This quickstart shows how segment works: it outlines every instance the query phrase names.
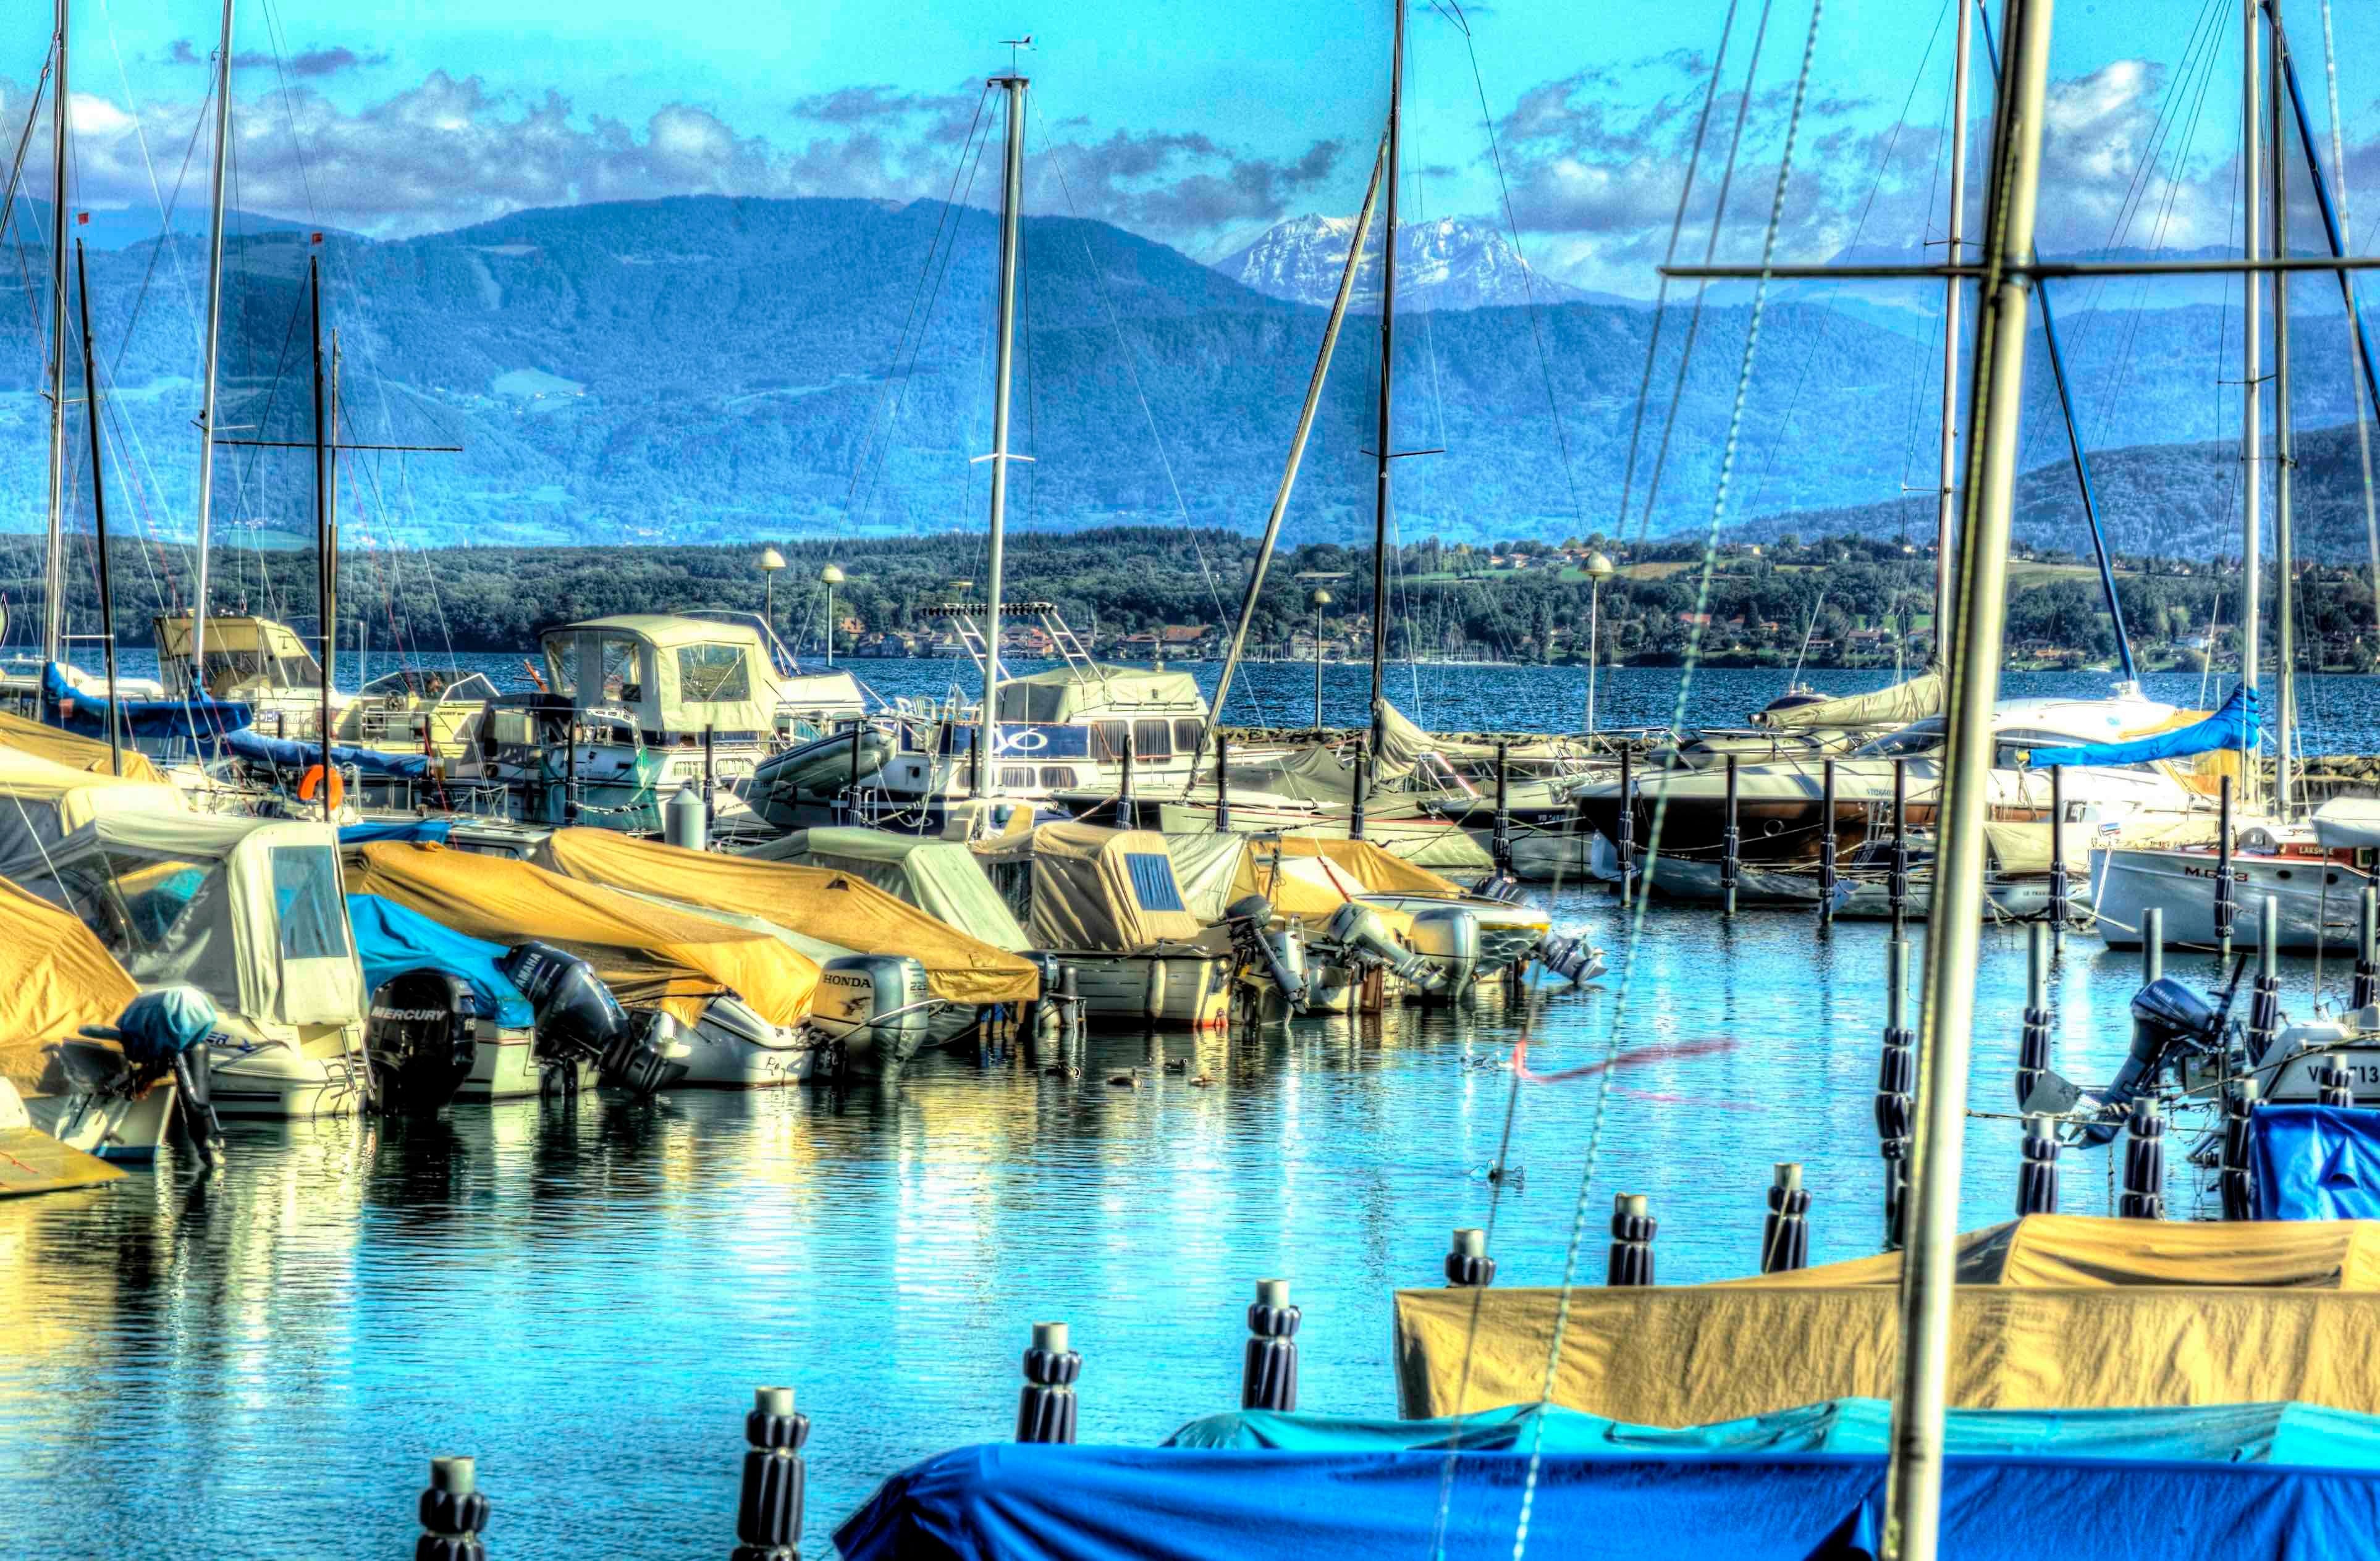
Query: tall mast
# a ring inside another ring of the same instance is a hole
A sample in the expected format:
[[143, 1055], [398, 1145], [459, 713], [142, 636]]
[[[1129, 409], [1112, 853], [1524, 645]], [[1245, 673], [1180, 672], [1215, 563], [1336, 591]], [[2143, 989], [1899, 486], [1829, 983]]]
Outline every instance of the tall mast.
[[1390, 506], [1390, 470], [1393, 457], [1392, 421], [1402, 86], [1406, 13], [1405, 0], [1393, 0], [1394, 15], [1390, 93], [1386, 132], [1383, 268], [1376, 442], [1376, 506], [1372, 593], [1372, 641], [1368, 744], [1374, 764], [1366, 769], [1367, 778], [1376, 776], [1385, 733], [1384, 671], [1388, 629], [1388, 546]]
[[53, 105], [52, 258], [50, 400], [43, 652], [45, 662], [64, 661], [66, 597], [64, 528], [66, 454], [67, 263], [67, 196], [70, 109], [68, 85], [68, 0], [55, 0], [55, 14]]
[[[1951, 564], [1958, 516], [1957, 460], [1959, 374], [1963, 281], [1955, 274], [1945, 278], [1943, 350], [1937, 495], [1937, 536], [1934, 604], [1935, 660], [1948, 668], [1952, 596]], [[1954, 0], [1958, 6], [1953, 68], [1947, 255], [1952, 267], [1963, 262], [1963, 243], [1972, 7], [1969, 0]]]
[[[2274, 811], [2286, 819], [2291, 806], [2291, 749], [2295, 721], [2293, 590], [2293, 455], [2288, 272], [2273, 274], [2274, 356], [2274, 439], [2276, 467], [2275, 540], [2277, 588], [2276, 644], [2277, 659], [2275, 713], [2277, 731]], [[2277, 30], [2269, 58], [2270, 159], [2273, 254], [2280, 260], [2289, 255], [2287, 181], [2281, 114], [2285, 89], [2281, 78], [2282, 53]], [[2278, 0], [2269, 0], [2277, 25]]]
[[215, 107], [208, 269], [203, 336], [197, 507], [197, 559], [191, 647], [192, 684], [201, 695], [206, 687], [203, 654], [208, 600], [213, 454], [216, 434], [216, 405], [226, 175], [230, 113], [230, 86], [234, 0], [224, 0], [214, 83]]
[[[2262, 258], [2265, 219], [2263, 212], [2263, 71], [2261, 67], [2261, 21], [2257, 0], [2243, 0], [2243, 67], [2242, 175], [2244, 257], [2250, 268], [2242, 273], [2244, 303], [2242, 361], [2241, 465], [2243, 484], [2242, 653], [2241, 683], [2251, 690], [2260, 686], [2260, 652], [2263, 458], [2262, 449], [2263, 279], [2255, 267]], [[2256, 787], [2252, 762], [2245, 778], [2252, 797]]]
[[1969, 1085], [1993, 744], [1991, 720], [2004, 642], [2008, 551], [2022, 410], [2022, 376], [2030, 303], [2028, 282], [2013, 271], [2030, 260], [2034, 247], [2052, 6], [2049, 0], [2007, 0], [2007, 64], [1998, 90], [1979, 291], [1958, 571], [1960, 649], [1950, 663], [1946, 749], [1940, 785], [1933, 914], [1928, 922], [1916, 1144], [1903, 1274], [1900, 1373], [1893, 1405], [1884, 1552], [1900, 1561], [1937, 1561], [1964, 1119]]
[[112, 774], [123, 774], [111, 571], [109, 562], [99, 394], [90, 317], [87, 272], [83, 244], [76, 241], [76, 266], [92, 496], [97, 577], [108, 704], [108, 735]]
[[322, 320], [319, 257], [309, 256], [309, 293], [310, 315], [312, 416], [314, 465], [314, 500], [318, 557], [318, 611], [322, 622], [319, 712], [322, 775], [321, 793], [324, 820], [334, 818], [331, 780], [333, 773], [332, 735], [329, 709], [335, 621], [332, 495], [334, 479]]
[[1029, 79], [1013, 70], [990, 83], [1004, 89], [1007, 99], [1007, 130], [998, 306], [998, 336], [990, 485], [983, 694], [977, 746], [978, 795], [997, 793], [997, 691], [999, 683], [1004, 525], [1009, 463], [1010, 405], [1017, 274], [1020, 263], [1025, 95]]

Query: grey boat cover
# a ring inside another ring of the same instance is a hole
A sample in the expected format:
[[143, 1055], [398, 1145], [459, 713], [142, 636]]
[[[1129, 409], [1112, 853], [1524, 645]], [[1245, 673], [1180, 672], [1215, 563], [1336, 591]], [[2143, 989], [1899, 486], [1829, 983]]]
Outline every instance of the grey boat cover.
[[1931, 669], [1906, 682], [1867, 694], [1820, 701], [1779, 710], [1757, 712], [1751, 719], [1759, 725], [1771, 730], [1896, 728], [1945, 713], [1947, 686], [1940, 672]]
[[1031, 950], [1031, 941], [965, 843], [851, 826], [798, 830], [752, 848], [747, 854], [759, 858], [843, 870], [869, 882], [983, 942], [1013, 953]]

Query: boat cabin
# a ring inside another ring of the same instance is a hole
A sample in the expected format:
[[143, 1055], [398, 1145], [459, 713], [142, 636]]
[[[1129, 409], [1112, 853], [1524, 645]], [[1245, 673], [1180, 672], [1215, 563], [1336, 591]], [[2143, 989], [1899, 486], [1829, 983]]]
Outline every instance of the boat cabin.
[[817, 735], [834, 716], [856, 717], [863, 709], [856, 684], [847, 673], [814, 674], [779, 664], [758, 620], [746, 613], [709, 615], [639, 614], [607, 617], [552, 628], [540, 636], [547, 694], [582, 711], [630, 719], [648, 747], [698, 745], [707, 728], [720, 744], [766, 744], [773, 738]]
[[[322, 685], [321, 663], [298, 634], [282, 623], [258, 615], [210, 615], [206, 622], [203, 693], [218, 700], [251, 700], [257, 694], [299, 691], [317, 697]], [[192, 692], [193, 613], [159, 614], [153, 621], [161, 672], [168, 697], [188, 697]]]

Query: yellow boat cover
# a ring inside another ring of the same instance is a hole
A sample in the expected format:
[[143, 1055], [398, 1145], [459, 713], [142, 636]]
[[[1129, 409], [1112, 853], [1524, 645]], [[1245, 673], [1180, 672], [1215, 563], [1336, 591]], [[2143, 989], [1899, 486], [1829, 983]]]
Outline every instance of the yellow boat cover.
[[122, 748], [120, 772], [113, 768], [107, 743], [61, 730], [17, 715], [0, 712], [0, 745], [39, 757], [67, 768], [102, 775], [120, 775], [124, 780], [167, 784], [165, 774], [146, 756], [128, 743]]
[[1368, 841], [1287, 835], [1281, 841], [1283, 855], [1320, 857], [1361, 885], [1354, 892], [1462, 896], [1465, 890], [1453, 881], [1397, 856]]
[[1036, 947], [1047, 950], [1134, 952], [1162, 945], [1197, 942], [1205, 927], [1186, 907], [1162, 836], [1153, 831], [1115, 829], [1077, 823], [1042, 825], [1027, 833], [980, 843], [972, 848], [988, 868], [1029, 869], [1030, 906], [1026, 926]]
[[[2090, 1409], [2294, 1400], [2365, 1413], [2380, 1412], [2380, 1221], [2173, 1223], [2044, 1215], [1961, 1237], [1948, 1390], [1952, 1408]], [[1889, 1254], [1778, 1276], [1698, 1286], [1572, 1289], [1550, 1398], [1565, 1407], [1635, 1423], [1683, 1426], [1759, 1415], [1836, 1397], [1891, 1398], [1899, 1368], [1899, 1256]], [[1561, 1292], [1557, 1289], [1399, 1291], [1395, 1332], [1401, 1413], [1410, 1418], [1465, 1413], [1540, 1399]]]
[[364, 845], [347, 853], [346, 892], [382, 895], [469, 937], [509, 946], [534, 939], [554, 945], [588, 962], [625, 1005], [662, 1008], [685, 1023], [693, 1024], [710, 998], [733, 994], [769, 1023], [789, 1027], [806, 1017], [820, 974], [819, 965], [768, 934], [737, 926], [689, 911], [679, 911], [546, 870], [528, 862], [445, 850], [434, 844], [395, 842]]
[[540, 845], [531, 859], [540, 866], [569, 877], [706, 909], [757, 915], [792, 932], [864, 953], [906, 955], [923, 963], [935, 996], [967, 1006], [1028, 1001], [1039, 992], [1037, 965], [959, 931], [853, 874], [831, 869], [688, 850], [600, 829], [558, 829]]
[[110, 1025], [138, 993], [132, 979], [77, 916], [0, 877], [0, 1074], [23, 1092], [43, 1091], [50, 1044], [75, 1036], [81, 1025]]

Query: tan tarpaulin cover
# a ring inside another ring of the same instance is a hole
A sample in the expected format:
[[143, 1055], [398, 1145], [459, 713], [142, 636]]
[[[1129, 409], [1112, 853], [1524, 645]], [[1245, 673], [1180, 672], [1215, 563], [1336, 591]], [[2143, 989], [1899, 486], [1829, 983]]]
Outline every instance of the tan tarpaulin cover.
[[1204, 926], [1188, 910], [1157, 910], [1144, 904], [1132, 880], [1129, 857], [1152, 855], [1163, 862], [1170, 878], [1172, 870], [1163, 835], [1151, 831], [1113, 829], [1076, 823], [1042, 825], [1027, 834], [977, 845], [978, 856], [989, 863], [1030, 864], [1031, 906], [1027, 927], [1037, 948], [1051, 950], [1134, 952], [1162, 944], [1189, 944], [1198, 940]]
[[0, 745], [75, 770], [158, 784], [167, 784], [164, 772], [145, 755], [128, 744], [121, 750], [121, 772], [113, 769], [109, 746], [104, 741], [89, 738], [0, 711]]
[[539, 865], [574, 878], [708, 909], [755, 914], [792, 931], [863, 953], [905, 955], [923, 963], [936, 997], [971, 1006], [1029, 1001], [1039, 992], [1037, 966], [951, 927], [853, 874], [805, 865], [691, 851], [605, 829], [580, 828], [558, 830], [542, 842], [531, 859]]
[[[1948, 1392], [1953, 1408], [2082, 1409], [2296, 1400], [2366, 1413], [2380, 1412], [2380, 1222], [2155, 1222], [2047, 1215], [1962, 1237]], [[1714, 1422], [1840, 1397], [1890, 1398], [1899, 1364], [1898, 1256], [1881, 1256], [1769, 1277], [1692, 1287], [1572, 1289], [1552, 1398], [1562, 1406], [1633, 1422], [1675, 1426]], [[1401, 1412], [1409, 1417], [1470, 1412], [1540, 1398], [1560, 1291], [1552, 1289], [1451, 1289], [1399, 1291], [1395, 1325]]]
[[968, 847], [962, 842], [855, 827], [826, 827], [798, 831], [752, 847], [743, 853], [760, 860], [783, 861], [853, 873], [939, 920], [996, 948], [1016, 953], [1032, 948], [1029, 939]]
[[[1310, 926], [1318, 926], [1346, 903], [1351, 894], [1272, 867], [1272, 845], [1232, 831], [1164, 835], [1186, 905], [1208, 925], [1220, 925], [1230, 904], [1251, 894], [1261, 894], [1271, 902], [1276, 919], [1301, 918]], [[1287, 853], [1293, 860], [1301, 854], [1293, 851]]]
[[818, 964], [769, 936], [686, 911], [676, 911], [517, 861], [409, 843], [381, 843], [358, 848], [347, 855], [346, 891], [382, 895], [465, 935], [508, 946], [533, 939], [552, 943], [587, 961], [624, 1004], [661, 1008], [691, 1025], [712, 997], [731, 993], [772, 1024], [791, 1026], [806, 1016], [820, 974]]
[[1777, 711], [1755, 712], [1754, 722], [1772, 730], [1858, 729], [1896, 728], [1945, 713], [1945, 682], [1940, 672], [1930, 670], [1904, 683], [1867, 694], [1826, 700]]
[[1463, 891], [1461, 885], [1393, 854], [1367, 841], [1300, 836], [1283, 838], [1281, 842], [1284, 857], [1320, 857], [1362, 886], [1357, 892], [1460, 896]]
[[40, 1089], [48, 1044], [73, 1036], [83, 1024], [110, 1024], [138, 993], [132, 979], [76, 916], [0, 877], [0, 1074], [24, 1092]]

